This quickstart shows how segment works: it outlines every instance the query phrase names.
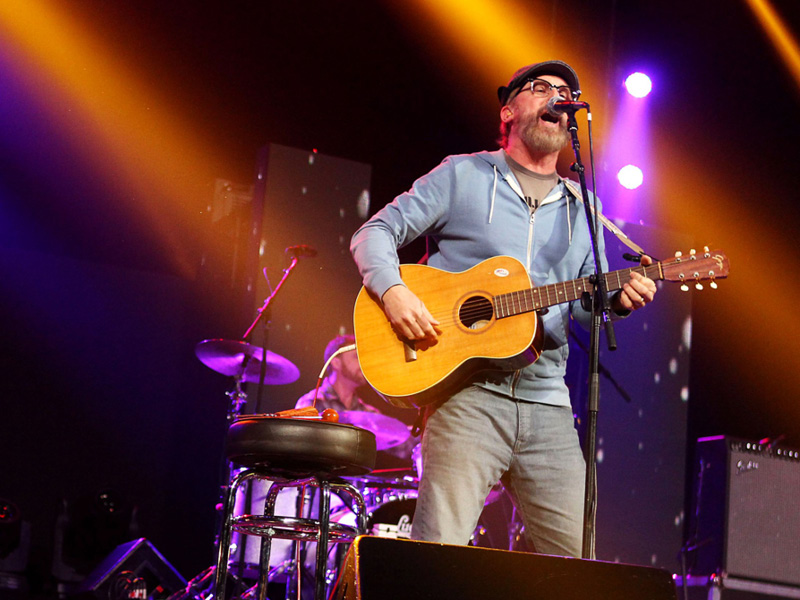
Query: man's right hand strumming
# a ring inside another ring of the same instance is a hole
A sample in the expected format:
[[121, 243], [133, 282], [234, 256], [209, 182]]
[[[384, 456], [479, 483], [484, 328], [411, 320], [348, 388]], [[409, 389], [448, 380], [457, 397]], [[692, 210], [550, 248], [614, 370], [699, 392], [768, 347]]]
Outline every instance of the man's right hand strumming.
[[410, 340], [436, 339], [441, 331], [437, 328], [440, 323], [433, 317], [424, 304], [413, 292], [403, 285], [395, 285], [388, 289], [382, 296], [383, 308], [388, 319], [396, 333]]

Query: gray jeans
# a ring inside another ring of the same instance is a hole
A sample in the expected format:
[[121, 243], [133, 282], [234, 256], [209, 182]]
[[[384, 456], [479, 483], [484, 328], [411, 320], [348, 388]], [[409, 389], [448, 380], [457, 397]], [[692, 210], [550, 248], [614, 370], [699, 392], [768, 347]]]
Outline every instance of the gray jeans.
[[538, 553], [579, 557], [581, 550], [585, 464], [570, 408], [512, 400], [476, 386], [469, 386], [451, 397], [430, 416], [422, 440], [423, 470], [412, 530], [412, 539], [455, 544], [467, 544], [476, 527], [487, 496], [494, 485], [502, 479], [521, 515], [525, 526], [527, 543]]

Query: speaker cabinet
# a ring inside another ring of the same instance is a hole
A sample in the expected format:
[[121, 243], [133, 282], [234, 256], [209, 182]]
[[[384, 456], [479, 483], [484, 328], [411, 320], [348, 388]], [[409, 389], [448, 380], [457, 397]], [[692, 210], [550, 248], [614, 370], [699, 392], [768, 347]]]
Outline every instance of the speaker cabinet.
[[800, 451], [783, 448], [772, 448], [755, 442], [719, 436], [697, 440], [697, 472], [690, 530], [693, 544], [697, 549], [691, 572], [697, 575], [720, 575], [800, 586]]
[[159, 600], [164, 599], [174, 592], [186, 586], [186, 581], [178, 572], [148, 540], [141, 538], [121, 545], [109, 554], [81, 583], [76, 591], [75, 598], [82, 600], [96, 599], [105, 600], [114, 600], [126, 598], [145, 598], [149, 600]]
[[800, 588], [737, 578], [713, 576], [715, 577], [691, 577], [686, 590], [681, 589], [681, 578], [677, 579], [679, 598], [686, 597], [690, 600], [775, 600], [796, 599], [800, 598]]
[[509, 600], [585, 600], [676, 600], [675, 587], [670, 573], [661, 569], [481, 548], [366, 536], [355, 539], [349, 551], [333, 596], [337, 600], [440, 600], [446, 598], [457, 598], [461, 600], [484, 600], [490, 598]]

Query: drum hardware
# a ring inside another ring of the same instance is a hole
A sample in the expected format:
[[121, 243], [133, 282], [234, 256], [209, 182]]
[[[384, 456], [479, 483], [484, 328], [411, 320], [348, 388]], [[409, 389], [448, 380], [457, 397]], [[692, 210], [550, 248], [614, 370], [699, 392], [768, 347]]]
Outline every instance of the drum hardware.
[[[237, 378], [237, 382], [259, 382], [261, 368], [264, 361], [264, 352], [261, 347], [242, 341], [219, 339], [208, 339], [197, 344], [195, 348], [195, 354], [202, 363], [220, 374]], [[281, 385], [295, 382], [300, 376], [299, 370], [292, 362], [272, 351], [266, 351], [266, 371], [264, 379], [264, 384], [275, 385]]]
[[[242, 388], [242, 382], [258, 382], [261, 377], [264, 353], [263, 349], [247, 342], [221, 339], [208, 339], [198, 343], [195, 348], [195, 354], [204, 365], [223, 375], [234, 377], [234, 389], [226, 394], [230, 400], [227, 419], [230, 423], [238, 417], [247, 401], [247, 394]], [[266, 363], [264, 367], [264, 384], [279, 385], [292, 383], [300, 377], [299, 369], [289, 360], [273, 352], [268, 351]]]
[[237, 377], [235, 379], [235, 386], [234, 390], [226, 393], [230, 401], [229, 406], [228, 421], [232, 421], [236, 415], [240, 414], [242, 409], [247, 401], [247, 394], [242, 390], [241, 383], [242, 383], [241, 378]]
[[518, 511], [515, 506], [514, 508], [509, 526], [508, 536], [509, 544], [508, 549], [514, 551], [527, 551], [528, 549], [525, 539], [525, 528]]
[[[201, 572], [187, 583], [186, 587], [171, 594], [166, 600], [211, 600], [214, 594], [213, 585], [216, 566], [211, 566]], [[232, 581], [236, 581], [236, 576], [232, 574], [228, 574]]]

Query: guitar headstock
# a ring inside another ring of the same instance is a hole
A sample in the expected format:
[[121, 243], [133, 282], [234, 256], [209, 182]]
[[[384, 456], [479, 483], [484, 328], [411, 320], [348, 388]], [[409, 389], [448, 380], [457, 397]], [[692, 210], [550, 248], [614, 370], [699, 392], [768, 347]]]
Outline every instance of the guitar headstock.
[[710, 251], [706, 245], [702, 254], [698, 254], [693, 248], [688, 255], [684, 255], [680, 252], [676, 252], [674, 258], [661, 262], [663, 277], [667, 281], [681, 282], [681, 290], [688, 291], [690, 282], [694, 282], [695, 288], [699, 290], [703, 289], [702, 281], [710, 281], [710, 288], [717, 289], [716, 279], [725, 279], [729, 272], [729, 261], [724, 252], [718, 250]]

